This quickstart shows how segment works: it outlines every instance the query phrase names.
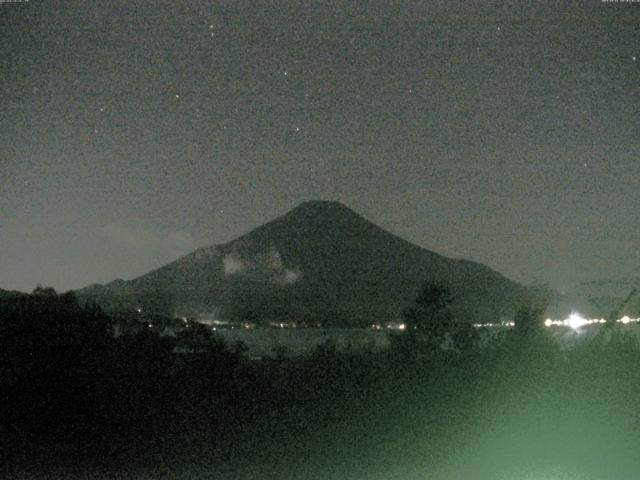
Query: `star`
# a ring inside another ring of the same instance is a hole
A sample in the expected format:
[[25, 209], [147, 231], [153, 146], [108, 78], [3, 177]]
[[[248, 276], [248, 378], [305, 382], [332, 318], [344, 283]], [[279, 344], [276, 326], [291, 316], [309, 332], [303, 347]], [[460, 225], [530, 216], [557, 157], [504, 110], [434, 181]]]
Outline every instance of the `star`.
[[633, 59], [631, 60], [635, 62], [637, 61], [637, 57], [635, 55], [631, 57]]
[[179, 99], [180, 97], [179, 93], [178, 95], [177, 93], [175, 96], [176, 99]]

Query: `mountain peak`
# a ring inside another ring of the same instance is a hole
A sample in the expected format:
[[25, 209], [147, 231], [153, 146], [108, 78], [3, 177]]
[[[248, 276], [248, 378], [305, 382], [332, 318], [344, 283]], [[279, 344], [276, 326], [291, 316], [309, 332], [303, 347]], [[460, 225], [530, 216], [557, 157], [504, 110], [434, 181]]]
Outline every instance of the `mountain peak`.
[[299, 204], [299, 207], [308, 206], [337, 206], [345, 208], [347, 208], [346, 206], [338, 201], [332, 200], [319, 200], [315, 199], [317, 200], [310, 200], [304, 201]]
[[379, 228], [343, 204], [336, 201], [324, 201], [314, 200], [304, 202], [281, 216], [253, 230], [224, 246], [243, 252], [255, 251], [268, 245], [294, 243], [298, 243], [304, 239], [305, 241], [314, 239], [328, 248], [337, 241], [354, 240], [356, 235], [363, 235], [374, 230], [382, 232]]
[[300, 211], [347, 211], [355, 214], [355, 212], [345, 205], [337, 201], [323, 200], [312, 200], [303, 202], [293, 209], [291, 212]]
[[284, 217], [293, 217], [307, 219], [321, 218], [325, 220], [335, 220], [347, 218], [353, 220], [365, 220], [360, 215], [345, 205], [337, 201], [315, 200], [304, 202], [288, 212]]

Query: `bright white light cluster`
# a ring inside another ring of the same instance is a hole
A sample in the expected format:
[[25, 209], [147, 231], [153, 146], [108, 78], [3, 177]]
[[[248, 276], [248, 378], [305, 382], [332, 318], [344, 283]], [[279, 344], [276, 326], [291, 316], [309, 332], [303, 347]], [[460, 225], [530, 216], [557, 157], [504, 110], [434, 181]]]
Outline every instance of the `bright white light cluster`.
[[[578, 313], [572, 312], [566, 319], [560, 320], [555, 320], [548, 317], [544, 322], [545, 327], [560, 326], [569, 327], [575, 330], [577, 330], [586, 325], [605, 324], [607, 320], [603, 318], [597, 319], [587, 319], [583, 317]], [[506, 322], [494, 323], [475, 323], [472, 325], [476, 328], [486, 328], [509, 327], [515, 326], [515, 322], [511, 321]], [[624, 316], [616, 321], [616, 323], [628, 324], [640, 322], [640, 318], [631, 318], [628, 316]]]
[[378, 323], [371, 324], [369, 328], [373, 330], [382, 330], [386, 329], [391, 330], [404, 330], [408, 329], [405, 323], [401, 323], [391, 322], [392, 323], [387, 323], [386, 325]]
[[511, 321], [507, 321], [509, 322], [489, 323], [475, 323], [472, 325], [476, 328], [486, 328], [505, 327], [511, 327], [515, 326], [515, 322]]
[[631, 318], [628, 316], [623, 316], [622, 318], [617, 320], [618, 323], [628, 324], [629, 323], [636, 323], [640, 322], [640, 318]]
[[[546, 327], [557, 326], [568, 326], [576, 330], [585, 325], [602, 324], [607, 323], [607, 320], [603, 318], [597, 319], [586, 319], [574, 312], [567, 319], [561, 320], [554, 320], [547, 318], [544, 323]], [[640, 318], [631, 318], [628, 316], [624, 316], [616, 321], [616, 323], [621, 323], [625, 324], [632, 323], [636, 323], [640, 322]]]

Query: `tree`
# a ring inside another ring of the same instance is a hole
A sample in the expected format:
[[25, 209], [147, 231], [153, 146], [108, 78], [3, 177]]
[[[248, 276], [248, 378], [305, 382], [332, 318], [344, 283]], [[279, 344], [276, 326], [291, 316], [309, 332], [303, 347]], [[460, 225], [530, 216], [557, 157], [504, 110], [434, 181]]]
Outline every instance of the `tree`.
[[516, 311], [514, 318], [514, 332], [519, 336], [529, 338], [541, 334], [543, 331], [543, 319], [545, 308], [544, 306], [534, 304], [530, 302], [528, 303], [523, 303]]
[[36, 288], [33, 290], [32, 294], [33, 296], [48, 297], [56, 297], [57, 293], [54, 288], [50, 287], [43, 287], [41, 284], [37, 284]]
[[449, 289], [441, 285], [430, 282], [425, 282], [422, 286], [414, 303], [403, 312], [403, 319], [407, 329], [427, 336], [429, 342], [436, 346], [440, 346], [445, 339], [447, 334], [451, 332], [454, 327], [452, 314], [450, 308], [453, 298]]
[[517, 365], [516, 372], [523, 375], [528, 375], [535, 371], [553, 366], [559, 352], [558, 343], [544, 326], [544, 319], [545, 306], [528, 301], [522, 304], [517, 310], [514, 317], [514, 327], [506, 332], [503, 345], [510, 356], [508, 363], [513, 366]]
[[178, 334], [176, 340], [177, 344], [185, 348], [193, 353], [201, 353], [212, 354], [227, 353], [228, 348], [222, 337], [214, 333], [209, 326], [195, 322], [190, 324], [187, 328]]

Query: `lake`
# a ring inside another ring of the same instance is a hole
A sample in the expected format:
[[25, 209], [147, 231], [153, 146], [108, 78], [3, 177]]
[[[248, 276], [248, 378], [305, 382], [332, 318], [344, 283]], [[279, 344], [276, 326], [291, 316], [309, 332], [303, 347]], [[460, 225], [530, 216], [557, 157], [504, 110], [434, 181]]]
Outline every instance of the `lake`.
[[248, 355], [254, 357], [272, 356], [275, 352], [288, 356], [293, 356], [307, 354], [319, 345], [329, 341], [334, 343], [339, 351], [381, 351], [389, 345], [388, 333], [383, 331], [377, 331], [366, 329], [332, 329], [310, 328], [257, 328], [253, 329], [237, 328], [216, 329], [216, 333], [220, 334], [230, 346], [239, 341], [243, 342], [248, 348]]

